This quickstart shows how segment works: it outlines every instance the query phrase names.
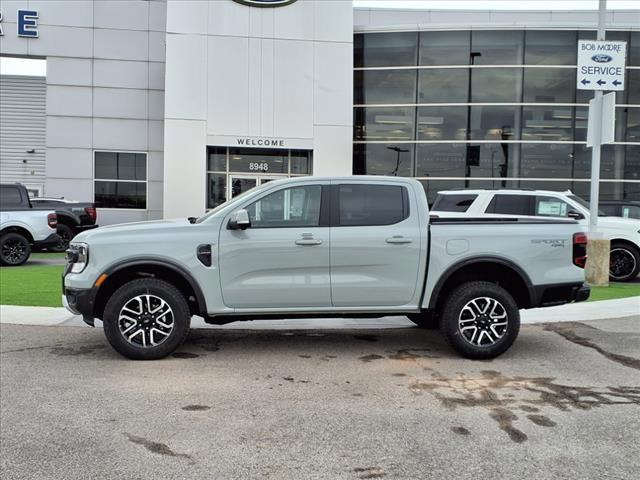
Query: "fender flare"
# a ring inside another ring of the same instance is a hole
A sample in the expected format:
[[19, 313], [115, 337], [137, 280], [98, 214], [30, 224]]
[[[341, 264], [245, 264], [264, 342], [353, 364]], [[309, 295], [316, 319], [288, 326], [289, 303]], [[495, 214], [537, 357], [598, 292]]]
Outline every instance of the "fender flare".
[[[207, 312], [206, 301], [203, 293], [198, 283], [188, 271], [182, 266], [172, 260], [155, 257], [137, 257], [131, 259], [123, 260], [112, 264], [99, 275], [107, 274], [107, 278], [124, 269], [137, 266], [153, 265], [167, 268], [184, 278], [194, 292], [198, 311], [199, 314], [206, 316]], [[96, 297], [99, 291], [99, 287], [96, 292]]]
[[514, 271], [521, 279], [525, 285], [527, 290], [528, 296], [527, 300], [529, 305], [535, 303], [535, 290], [529, 276], [520, 266], [509, 260], [495, 256], [477, 256], [464, 259], [454, 264], [445, 270], [436, 284], [433, 288], [429, 302], [429, 309], [434, 309], [443, 286], [452, 276], [462, 269], [478, 263], [491, 263], [506, 267]]

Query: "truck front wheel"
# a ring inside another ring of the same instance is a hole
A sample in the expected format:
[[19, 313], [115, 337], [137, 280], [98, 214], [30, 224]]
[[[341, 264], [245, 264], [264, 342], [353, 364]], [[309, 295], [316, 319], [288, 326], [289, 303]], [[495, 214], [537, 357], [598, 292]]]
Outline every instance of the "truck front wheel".
[[458, 353], [467, 358], [474, 359], [488, 359], [497, 357], [510, 348], [519, 333], [520, 323], [519, 309], [513, 298], [506, 290], [495, 284], [488, 282], [468, 282], [457, 287], [449, 296], [446, 301], [442, 312], [441, 329], [446, 339]]
[[188, 334], [190, 323], [190, 310], [184, 297], [179, 290], [167, 282], [152, 278], [143, 278], [128, 282], [115, 291], [106, 304], [103, 317], [105, 335], [114, 349], [124, 356], [136, 360], [151, 360], [160, 359], [170, 354], [180, 346]]

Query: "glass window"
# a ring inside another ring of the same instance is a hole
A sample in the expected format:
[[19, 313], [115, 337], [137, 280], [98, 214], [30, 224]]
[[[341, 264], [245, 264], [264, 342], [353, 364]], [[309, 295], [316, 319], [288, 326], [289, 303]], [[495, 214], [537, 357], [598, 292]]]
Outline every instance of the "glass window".
[[146, 183], [142, 182], [121, 182], [95, 181], [95, 201], [96, 207], [102, 208], [139, 209], [146, 209]]
[[472, 69], [472, 102], [520, 102], [522, 95], [522, 68], [481, 68], [479, 69]]
[[208, 173], [207, 178], [207, 208], [214, 208], [226, 201], [226, 175]]
[[392, 33], [367, 33], [354, 35], [354, 67], [360, 67], [395, 66], [411, 66], [416, 65], [417, 57], [418, 32], [397, 32]]
[[467, 117], [468, 107], [443, 106], [441, 107], [419, 107], [418, 112], [418, 139], [423, 140], [466, 140]]
[[208, 162], [208, 170], [212, 171], [227, 172], [227, 148], [223, 147], [209, 147]]
[[428, 32], [424, 31], [420, 33], [420, 65], [468, 65], [470, 61], [470, 31], [454, 31]]
[[312, 174], [312, 155], [311, 151], [297, 150], [291, 150], [291, 174]]
[[554, 197], [544, 196], [536, 196], [535, 213], [533, 213], [537, 216], [562, 217], [566, 217], [570, 209], [568, 204], [560, 199]]
[[339, 226], [366, 226], [391, 225], [399, 222], [408, 217], [408, 197], [405, 187], [385, 185], [357, 185], [338, 185], [339, 221]]
[[[477, 145], [469, 145], [467, 153], [468, 176], [473, 177], [483, 177], [497, 178], [517, 177], [516, 167], [518, 163], [517, 155], [519, 151], [519, 145], [510, 143], [488, 143]], [[500, 181], [501, 183], [493, 185], [496, 187], [506, 187], [506, 181]]]
[[414, 140], [415, 107], [370, 107], [366, 108], [354, 108], [354, 139], [359, 140]]
[[565, 65], [576, 65], [577, 59], [577, 39], [575, 31], [543, 31], [529, 30], [525, 32], [525, 49], [524, 64]]
[[467, 145], [463, 143], [436, 143], [432, 144], [419, 144], [416, 159], [416, 176], [421, 177], [465, 177], [466, 166], [465, 162], [466, 158]]
[[[626, 158], [625, 158], [623, 174], [622, 178], [626, 180], [640, 180], [640, 145], [630, 145], [626, 146]], [[633, 191], [637, 194], [640, 190], [640, 184], [635, 184], [628, 188], [636, 190]], [[622, 144], [617, 147], [621, 152], [625, 148]], [[639, 199], [637, 195], [633, 198]], [[617, 176], [613, 178], [621, 178]]]
[[527, 216], [533, 214], [533, 201], [535, 200], [535, 196], [531, 195], [521, 195], [499, 194], [495, 194], [488, 207], [487, 208], [485, 213], [512, 215], [523, 215]]
[[354, 174], [384, 175], [395, 176], [413, 176], [413, 159], [414, 145], [410, 144], [356, 144], [354, 147]]
[[626, 108], [627, 123], [626, 128], [626, 142], [640, 142], [640, 106], [635, 108]]
[[322, 187], [319, 185], [295, 187], [279, 190], [266, 196], [246, 208], [251, 221], [251, 228], [301, 227], [310, 227], [319, 226]]
[[523, 61], [523, 31], [513, 31], [477, 30], [472, 32], [471, 39], [471, 56], [475, 53], [480, 53], [475, 58], [474, 64], [479, 65], [520, 65]]
[[640, 219], [640, 206], [632, 205], [624, 205], [622, 208], [621, 216], [625, 218], [631, 218]]
[[22, 197], [18, 188], [13, 186], [3, 185], [0, 189], [0, 204], [3, 209], [9, 206], [14, 206], [22, 204]]
[[419, 80], [418, 103], [464, 103], [468, 102], [468, 92], [469, 68], [459, 69], [455, 68], [453, 69], [424, 69], [419, 71]]
[[629, 59], [627, 64], [630, 66], [640, 66], [640, 32], [630, 32], [630, 38], [628, 58]]
[[466, 212], [478, 196], [474, 194], [447, 194], [445, 195], [438, 195], [432, 208], [435, 211], [458, 212]]
[[552, 103], [573, 103], [576, 81], [576, 69], [547, 68], [524, 68], [523, 102]]
[[417, 74], [415, 70], [377, 70], [373, 71], [354, 71], [354, 83], [355, 89], [354, 100], [356, 104], [413, 104], [416, 100], [416, 90]]
[[[628, 104], [640, 104], [640, 69], [629, 69], [626, 71], [627, 81], [626, 89], [628, 92]], [[617, 94], [616, 99], [616, 103], [623, 103], [619, 101], [619, 97]]]
[[520, 176], [532, 178], [572, 178], [572, 166], [573, 145], [569, 144], [547, 144], [543, 143], [537, 144], [521, 144], [521, 163]]
[[550, 140], [559, 141], [569, 141], [573, 140], [574, 107], [563, 106], [531, 107], [525, 106], [523, 109], [523, 125], [522, 138], [526, 140], [539, 140], [546, 141]]
[[470, 138], [476, 140], [510, 140], [519, 139], [520, 111], [520, 107], [516, 106], [502, 107], [504, 106], [472, 106], [470, 110]]
[[95, 170], [94, 195], [96, 206], [102, 208], [125, 208], [146, 209], [146, 154], [142, 153], [118, 152], [95, 152]]
[[262, 149], [255, 149], [229, 148], [229, 171], [234, 172], [266, 173], [279, 174], [288, 174], [288, 150]]

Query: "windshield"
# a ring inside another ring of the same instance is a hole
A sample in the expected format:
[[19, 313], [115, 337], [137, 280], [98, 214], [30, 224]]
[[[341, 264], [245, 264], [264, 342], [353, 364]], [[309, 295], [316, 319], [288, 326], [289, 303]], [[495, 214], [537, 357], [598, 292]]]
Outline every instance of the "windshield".
[[[570, 195], [567, 197], [578, 203], [589, 211], [590, 211], [590, 203], [579, 197], [575, 195]], [[598, 210], [598, 216], [607, 216], [607, 214], [601, 210]]]
[[194, 223], [201, 223], [205, 221], [209, 218], [214, 215], [221, 210], [237, 202], [242, 199], [249, 194], [254, 192], [268, 185], [268, 183], [264, 183], [246, 191], [219, 205], [213, 209], [208, 211], [206, 214], [198, 218]]

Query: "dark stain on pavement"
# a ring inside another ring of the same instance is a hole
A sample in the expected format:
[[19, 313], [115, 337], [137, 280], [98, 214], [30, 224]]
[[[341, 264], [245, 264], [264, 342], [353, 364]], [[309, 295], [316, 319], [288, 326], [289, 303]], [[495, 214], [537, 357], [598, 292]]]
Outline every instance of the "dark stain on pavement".
[[577, 324], [546, 324], [543, 330], [555, 332], [571, 342], [578, 345], [593, 349], [608, 359], [627, 367], [640, 370], [640, 359], [614, 353], [606, 350], [594, 342], [590, 339], [580, 336], [576, 334], [574, 328]]
[[359, 474], [358, 478], [363, 479], [372, 479], [381, 478], [386, 475], [382, 468], [378, 467], [359, 467], [352, 469], [355, 473]]
[[188, 352], [176, 352], [172, 354], [172, 357], [180, 359], [191, 359], [199, 357], [200, 355]]
[[507, 433], [512, 441], [516, 443], [521, 443], [528, 439], [526, 434], [513, 426], [513, 422], [519, 418], [509, 410], [504, 408], [493, 408], [489, 414], [491, 418], [498, 422], [500, 429]]
[[539, 410], [538, 408], [527, 405], [522, 405], [519, 407], [522, 411], [532, 413], [539, 412]]
[[369, 342], [376, 342], [378, 341], [378, 337], [374, 335], [368, 334], [358, 334], [353, 336], [354, 339]]
[[453, 426], [455, 427], [451, 427], [451, 431], [459, 435], [470, 435], [470, 431], [466, 428], [461, 426]]
[[365, 363], [368, 363], [375, 360], [379, 360], [384, 358], [383, 356], [375, 354], [370, 354], [368, 355], [362, 356], [358, 358], [360, 360]]
[[313, 357], [309, 355], [308, 355], [298, 355], [298, 357], [306, 359], [309, 359]]
[[123, 434], [128, 438], [130, 442], [144, 446], [148, 451], [161, 455], [175, 457], [180, 457], [185, 458], [191, 460], [190, 456], [186, 454], [177, 453], [172, 450], [166, 444], [162, 443], [155, 442], [144, 438], [126, 433]]
[[107, 346], [100, 344], [96, 344], [92, 345], [85, 345], [62, 347], [55, 347], [51, 349], [50, 353], [60, 356], [72, 356], [87, 355], [95, 353], [96, 350], [105, 349]]
[[187, 411], [204, 411], [209, 410], [212, 408], [210, 406], [193, 404], [195, 405], [189, 405], [182, 407], [182, 410]]
[[527, 418], [535, 424], [540, 426], [547, 427], [553, 427], [557, 425], [556, 422], [553, 421], [547, 417], [543, 415], [539, 415], [531, 414], [532, 415], [527, 415]]

